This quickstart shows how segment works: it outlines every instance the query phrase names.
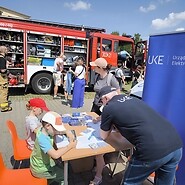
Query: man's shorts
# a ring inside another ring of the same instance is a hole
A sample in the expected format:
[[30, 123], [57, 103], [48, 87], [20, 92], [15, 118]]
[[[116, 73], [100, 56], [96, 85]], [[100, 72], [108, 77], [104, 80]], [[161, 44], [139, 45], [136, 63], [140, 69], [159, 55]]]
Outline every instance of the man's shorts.
[[53, 73], [54, 85], [59, 86], [61, 86], [61, 77], [62, 77], [61, 73]]

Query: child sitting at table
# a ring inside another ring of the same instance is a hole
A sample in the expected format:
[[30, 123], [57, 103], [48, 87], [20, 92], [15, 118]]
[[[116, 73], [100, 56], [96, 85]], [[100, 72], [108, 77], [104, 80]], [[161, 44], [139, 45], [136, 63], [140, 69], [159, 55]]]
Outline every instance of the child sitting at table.
[[[42, 126], [38, 131], [36, 135], [35, 145], [30, 158], [30, 168], [33, 175], [34, 176], [40, 178], [47, 178], [50, 185], [54, 181], [62, 185], [64, 184], [63, 179], [64, 181], [63, 172], [63, 166], [56, 165], [55, 161], [54, 160], [59, 158], [67, 152], [76, 146], [76, 141], [74, 140], [74, 136], [71, 132], [66, 130], [62, 122], [61, 117], [58, 113], [50, 111], [45, 114], [42, 119]], [[69, 144], [65, 147], [59, 149], [55, 149], [54, 140], [54, 136], [57, 134], [66, 134], [69, 140]]]
[[29, 114], [25, 119], [26, 135], [27, 135], [26, 137], [27, 147], [31, 150], [33, 150], [34, 145], [36, 136], [36, 133], [39, 127], [41, 127], [40, 119], [37, 117], [41, 115], [43, 111], [49, 111], [44, 100], [40, 98], [31, 98], [26, 105], [27, 110], [30, 110]]

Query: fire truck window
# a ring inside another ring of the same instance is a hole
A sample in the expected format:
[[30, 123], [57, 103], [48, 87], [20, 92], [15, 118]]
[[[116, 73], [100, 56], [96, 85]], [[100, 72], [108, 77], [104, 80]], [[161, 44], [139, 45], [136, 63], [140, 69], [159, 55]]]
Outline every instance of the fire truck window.
[[136, 51], [136, 55], [140, 55], [144, 52], [145, 46], [143, 43], [139, 43], [137, 46]]
[[119, 44], [116, 40], [114, 43], [114, 52], [116, 52], [117, 54], [118, 50], [118, 46]]
[[101, 40], [98, 36], [97, 43], [97, 58], [101, 57], [100, 56], [101, 46]]
[[111, 40], [103, 39], [102, 42], [102, 50], [108, 52], [110, 52], [112, 49], [112, 41]]

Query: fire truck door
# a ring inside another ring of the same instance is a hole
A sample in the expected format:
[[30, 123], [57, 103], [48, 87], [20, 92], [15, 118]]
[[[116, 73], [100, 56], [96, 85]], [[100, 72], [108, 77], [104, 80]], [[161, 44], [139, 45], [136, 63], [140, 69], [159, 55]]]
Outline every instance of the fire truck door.
[[145, 62], [147, 55], [147, 41], [140, 41], [139, 43], [138, 41], [135, 47], [135, 66], [139, 65], [142, 66], [146, 63]]
[[108, 63], [112, 65], [112, 66], [116, 66], [117, 64], [117, 54], [118, 53], [114, 52], [114, 41], [109, 39], [102, 38], [102, 42], [100, 44], [100, 57], [102, 57], [106, 59]]

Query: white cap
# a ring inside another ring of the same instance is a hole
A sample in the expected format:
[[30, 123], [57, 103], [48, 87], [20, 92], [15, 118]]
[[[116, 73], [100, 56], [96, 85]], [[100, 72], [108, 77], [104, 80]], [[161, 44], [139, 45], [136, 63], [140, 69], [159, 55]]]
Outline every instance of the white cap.
[[63, 124], [62, 120], [61, 115], [58, 114], [58, 113], [50, 111], [51, 112], [48, 112], [43, 116], [42, 121], [46, 122], [50, 124], [58, 131], [64, 131], [66, 130]]

